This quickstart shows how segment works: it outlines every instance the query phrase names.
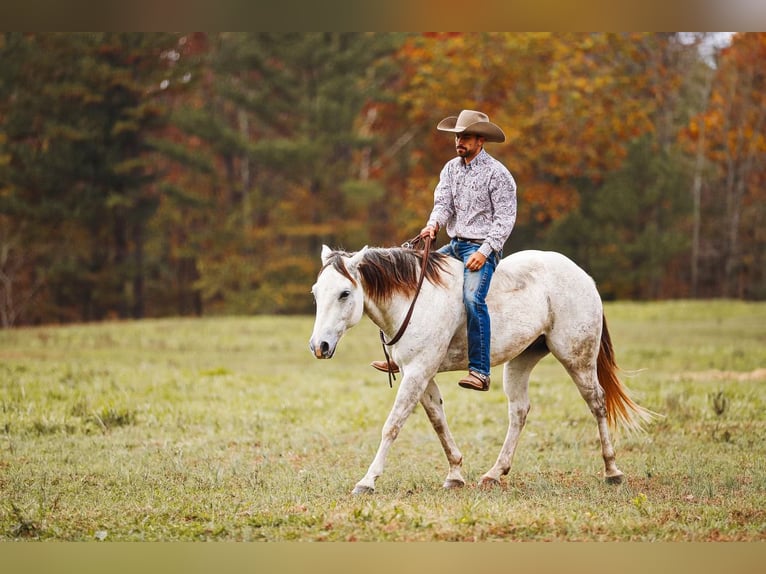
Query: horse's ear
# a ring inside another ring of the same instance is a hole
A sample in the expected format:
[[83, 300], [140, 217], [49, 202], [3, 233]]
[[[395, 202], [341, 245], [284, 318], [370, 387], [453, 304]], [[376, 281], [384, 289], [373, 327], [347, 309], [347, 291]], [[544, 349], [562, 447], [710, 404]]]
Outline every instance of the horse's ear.
[[334, 251], [325, 244], [324, 243], [322, 247], [321, 258], [323, 265], [327, 264], [329, 259], [333, 252]]
[[368, 248], [368, 246], [366, 246], [360, 250], [352, 255], [346, 264], [347, 268], [351, 269], [355, 269], [363, 259]]

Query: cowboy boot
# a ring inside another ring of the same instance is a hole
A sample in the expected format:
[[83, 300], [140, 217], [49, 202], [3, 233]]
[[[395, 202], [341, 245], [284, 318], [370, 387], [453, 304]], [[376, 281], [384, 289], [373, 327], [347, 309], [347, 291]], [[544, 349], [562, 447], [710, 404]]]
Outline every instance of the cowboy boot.
[[371, 366], [376, 369], [383, 372], [395, 374], [401, 372], [398, 366], [394, 361], [390, 361], [391, 368], [389, 372], [389, 363], [383, 360], [381, 361], [377, 360], [370, 363]]
[[490, 387], [490, 379], [489, 375], [484, 375], [475, 371], [471, 370], [468, 375], [459, 381], [458, 383], [460, 387], [480, 391], [488, 391]]

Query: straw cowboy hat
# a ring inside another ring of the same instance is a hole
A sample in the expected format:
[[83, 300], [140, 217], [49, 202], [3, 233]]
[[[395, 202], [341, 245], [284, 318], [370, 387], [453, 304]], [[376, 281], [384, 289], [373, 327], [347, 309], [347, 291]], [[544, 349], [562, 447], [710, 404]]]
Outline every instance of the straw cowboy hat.
[[487, 142], [494, 142], [501, 143], [505, 141], [505, 135], [501, 128], [491, 122], [486, 114], [477, 111], [469, 110], [462, 110], [458, 116], [451, 116], [444, 119], [437, 125], [437, 130], [456, 133], [469, 132], [484, 137]]

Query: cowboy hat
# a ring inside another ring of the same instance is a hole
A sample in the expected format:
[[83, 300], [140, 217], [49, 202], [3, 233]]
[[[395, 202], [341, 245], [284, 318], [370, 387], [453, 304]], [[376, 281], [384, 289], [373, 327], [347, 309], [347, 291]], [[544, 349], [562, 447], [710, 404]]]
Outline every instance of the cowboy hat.
[[496, 142], [501, 143], [505, 141], [505, 135], [501, 129], [495, 124], [490, 122], [487, 115], [478, 111], [468, 110], [462, 110], [458, 116], [451, 116], [444, 119], [436, 126], [438, 130], [447, 132], [460, 133], [467, 132], [481, 136], [485, 138], [487, 142]]

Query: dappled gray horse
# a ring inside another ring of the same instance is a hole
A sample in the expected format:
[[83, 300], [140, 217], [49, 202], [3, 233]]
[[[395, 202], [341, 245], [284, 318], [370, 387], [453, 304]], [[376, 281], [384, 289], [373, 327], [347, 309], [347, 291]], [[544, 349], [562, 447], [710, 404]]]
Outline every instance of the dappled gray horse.
[[[479, 479], [482, 486], [494, 485], [508, 472], [529, 408], [528, 385], [531, 369], [550, 352], [563, 364], [597, 421], [607, 482], [620, 482], [624, 474], [617, 467], [609, 430], [619, 422], [631, 429], [639, 428], [652, 414], [633, 402], [616, 375], [617, 368], [599, 294], [592, 279], [571, 260], [556, 252], [524, 251], [507, 256], [498, 266], [487, 299], [492, 324], [491, 365], [504, 364], [503, 386], [508, 402], [509, 427], [496, 463]], [[368, 471], [352, 490], [356, 494], [374, 492], [375, 480], [381, 475], [389, 448], [419, 401], [423, 406], [446, 453], [450, 468], [444, 486], [448, 488], [465, 485], [461, 472], [463, 458], [448, 427], [440, 392], [434, 378], [438, 372], [466, 369], [468, 363], [461, 262], [438, 253], [431, 253], [425, 265], [425, 281], [405, 334], [391, 349], [392, 358], [403, 373], [394, 404], [384, 425], [380, 445]], [[321, 256], [323, 265], [312, 291], [316, 302], [316, 319], [309, 346], [316, 358], [331, 359], [342, 336], [366, 314], [381, 330], [388, 341], [397, 331], [415, 294], [421, 269], [421, 252], [404, 248], [365, 248], [353, 254], [334, 251], [324, 245]]]

